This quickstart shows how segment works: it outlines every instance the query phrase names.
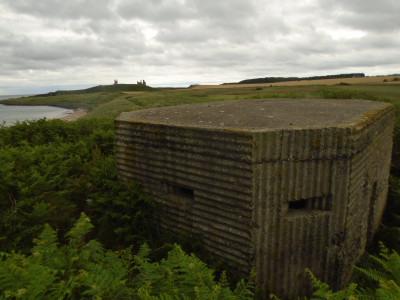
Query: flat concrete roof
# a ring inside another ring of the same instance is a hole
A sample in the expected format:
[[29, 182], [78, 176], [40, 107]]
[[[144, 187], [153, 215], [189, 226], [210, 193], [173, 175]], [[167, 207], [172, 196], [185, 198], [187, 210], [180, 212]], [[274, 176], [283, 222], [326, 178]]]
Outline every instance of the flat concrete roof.
[[354, 125], [361, 120], [370, 117], [393, 105], [387, 103], [363, 100], [314, 99], [260, 99], [256, 100], [239, 100], [191, 104], [140, 110], [122, 113], [116, 120], [135, 122], [139, 122], [179, 126], [222, 129], [257, 130], [296, 129], [324, 128], [329, 127], [346, 127]]

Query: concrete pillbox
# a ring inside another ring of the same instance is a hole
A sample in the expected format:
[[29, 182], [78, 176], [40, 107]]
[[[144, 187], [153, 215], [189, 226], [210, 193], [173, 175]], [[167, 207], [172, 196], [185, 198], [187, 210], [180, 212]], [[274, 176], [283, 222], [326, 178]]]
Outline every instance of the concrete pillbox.
[[352, 268], [377, 230], [386, 202], [394, 120], [394, 107], [386, 103], [359, 100], [303, 99], [266, 99], [216, 102], [158, 108], [122, 113], [115, 121], [118, 172], [120, 180], [134, 180], [140, 184], [145, 192], [153, 196], [160, 206], [160, 226], [173, 232], [190, 231], [202, 234], [206, 248], [222, 258], [235, 262], [237, 269], [244, 273], [255, 267], [257, 289], [263, 293], [272, 292], [282, 297], [293, 297], [310, 294], [310, 282], [304, 270], [308, 268], [320, 279], [330, 284], [333, 289], [343, 288], [350, 280]]

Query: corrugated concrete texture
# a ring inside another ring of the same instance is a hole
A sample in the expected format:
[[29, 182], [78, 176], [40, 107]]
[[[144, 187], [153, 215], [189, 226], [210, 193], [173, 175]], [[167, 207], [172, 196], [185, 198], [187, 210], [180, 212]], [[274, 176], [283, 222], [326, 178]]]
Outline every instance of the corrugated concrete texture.
[[152, 195], [161, 206], [160, 223], [164, 228], [173, 232], [190, 231], [202, 234], [207, 248], [218, 256], [234, 262], [243, 274], [254, 267], [257, 273], [256, 279], [257, 289], [263, 293], [272, 292], [282, 297], [293, 298], [310, 293], [310, 282], [304, 270], [308, 268], [319, 278], [335, 289], [342, 288], [349, 282], [353, 265], [361, 255], [378, 227], [386, 202], [394, 120], [394, 107], [386, 103], [358, 100], [272, 99], [217, 102], [177, 106], [122, 113], [115, 121], [118, 172], [121, 180], [136, 180], [148, 194]]

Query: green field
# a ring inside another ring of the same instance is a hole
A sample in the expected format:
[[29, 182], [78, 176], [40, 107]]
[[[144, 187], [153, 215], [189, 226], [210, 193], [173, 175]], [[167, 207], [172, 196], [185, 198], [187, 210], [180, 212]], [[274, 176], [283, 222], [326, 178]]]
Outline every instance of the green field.
[[244, 99], [277, 98], [345, 98], [389, 101], [397, 105], [400, 104], [400, 85], [347, 85], [325, 86], [315, 85], [278, 87], [280, 86], [264, 87], [239, 87], [236, 85], [231, 88], [222, 87], [216, 88], [192, 89], [194, 88], [181, 89], [159, 88], [146, 91], [117, 91], [41, 97], [27, 97], [23, 98], [6, 100], [1, 103], [6, 104], [52, 105], [71, 108], [82, 107], [90, 110], [88, 118], [114, 117], [124, 111], [191, 103]]

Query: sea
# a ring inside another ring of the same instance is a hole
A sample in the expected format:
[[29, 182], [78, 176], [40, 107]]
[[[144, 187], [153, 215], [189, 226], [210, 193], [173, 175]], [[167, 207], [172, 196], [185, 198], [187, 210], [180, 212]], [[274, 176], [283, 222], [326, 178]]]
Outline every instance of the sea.
[[44, 118], [49, 119], [61, 118], [62, 117], [73, 112], [73, 110], [69, 109], [60, 108], [51, 106], [26, 106], [20, 105], [16, 106], [12, 105], [13, 106], [5, 105], [1, 104], [1, 100], [12, 98], [17, 98], [24, 97], [32, 95], [0, 95], [0, 121], [0, 125], [10, 126], [14, 124], [19, 121], [21, 122], [27, 120], [35, 120]]

